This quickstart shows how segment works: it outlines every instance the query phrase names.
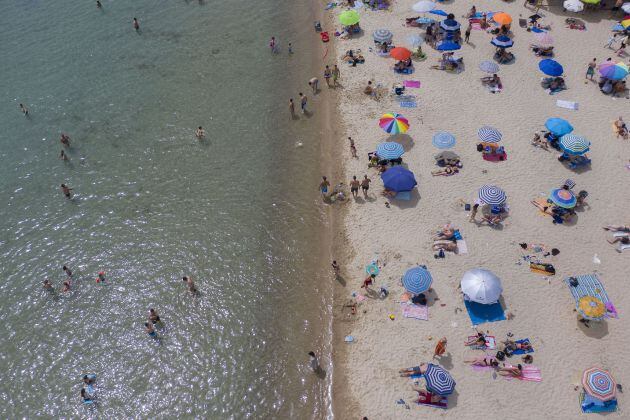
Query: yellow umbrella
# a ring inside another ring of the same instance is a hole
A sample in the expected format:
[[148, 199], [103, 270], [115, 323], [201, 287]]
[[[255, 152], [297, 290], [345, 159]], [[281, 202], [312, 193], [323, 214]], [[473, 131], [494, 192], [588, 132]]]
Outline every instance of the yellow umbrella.
[[497, 13], [492, 16], [492, 20], [493, 20], [500, 25], [507, 25], [511, 23], [512, 22], [512, 18], [509, 14], [502, 12], [498, 12], [500, 13]]
[[630, 18], [626, 18], [628, 19], [625, 19], [620, 22], [621, 24], [624, 29], [628, 29], [630, 26]]
[[606, 312], [606, 308], [604, 304], [601, 299], [591, 296], [584, 296], [579, 299], [578, 304], [578, 308], [583, 315], [587, 318], [596, 319], [602, 318]]

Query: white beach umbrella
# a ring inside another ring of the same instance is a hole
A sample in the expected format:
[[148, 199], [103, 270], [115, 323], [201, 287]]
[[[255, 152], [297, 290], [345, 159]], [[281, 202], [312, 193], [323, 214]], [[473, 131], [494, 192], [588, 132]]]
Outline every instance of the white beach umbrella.
[[412, 10], [418, 13], [426, 13], [431, 11], [435, 9], [436, 5], [436, 4], [431, 1], [425, 0], [418, 2], [412, 6]]
[[500, 279], [493, 273], [487, 270], [481, 269], [472, 269], [465, 273], [461, 281], [461, 287], [462, 291], [471, 301], [483, 304], [492, 304], [497, 302], [503, 290], [501, 284]]
[[626, 3], [624, 3], [621, 7], [624, 12], [626, 13], [630, 13], [630, 2]]
[[564, 9], [565, 9], [571, 12], [579, 12], [583, 11], [584, 7], [584, 5], [581, 1], [577, 0], [565, 0], [563, 4]]

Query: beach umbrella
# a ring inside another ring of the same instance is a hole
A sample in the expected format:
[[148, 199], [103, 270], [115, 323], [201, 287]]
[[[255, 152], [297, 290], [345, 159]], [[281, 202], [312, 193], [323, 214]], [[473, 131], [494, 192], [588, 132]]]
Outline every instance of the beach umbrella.
[[402, 145], [398, 143], [394, 142], [386, 142], [378, 145], [376, 149], [376, 153], [380, 158], [385, 159], [397, 159], [401, 157], [404, 153], [404, 149]]
[[483, 304], [492, 304], [497, 302], [502, 292], [502, 288], [500, 280], [495, 274], [487, 270], [481, 269], [472, 269], [465, 273], [461, 281], [461, 290], [471, 301]]
[[447, 149], [452, 147], [455, 145], [456, 141], [455, 137], [451, 133], [445, 132], [438, 132], [432, 137], [432, 142], [434, 146], [440, 149]]
[[507, 48], [512, 47], [514, 43], [513, 40], [508, 37], [504, 35], [501, 35], [491, 40], [491, 44], [499, 48]]
[[451, 151], [446, 150], [448, 151], [443, 151], [435, 155], [434, 158], [437, 160], [453, 160], [460, 159], [459, 155]]
[[605, 305], [602, 300], [596, 297], [592, 296], [582, 296], [577, 303], [577, 308], [580, 313], [585, 319], [594, 320], [601, 320], [606, 313], [606, 309]]
[[487, 73], [497, 73], [500, 69], [499, 65], [491, 61], [482, 61], [479, 65], [480, 70], [481, 70]]
[[419, 294], [424, 292], [428, 290], [432, 283], [432, 277], [430, 273], [426, 268], [418, 266], [407, 270], [403, 276], [402, 281], [404, 288], [409, 292], [413, 294]]
[[386, 29], [378, 29], [373, 32], [373, 37], [374, 41], [381, 43], [386, 42], [391, 42], [391, 41], [393, 37], [393, 33], [390, 31]]
[[590, 142], [586, 139], [582, 137], [572, 134], [568, 134], [561, 137], [559, 141], [559, 145], [562, 150], [567, 153], [573, 155], [577, 155], [577, 156], [585, 154], [589, 150]]
[[459, 50], [461, 47], [461, 45], [455, 42], [446, 40], [442, 42], [438, 45], [436, 49], [440, 51], [448, 51]]
[[479, 139], [483, 142], [490, 143], [497, 143], [501, 141], [502, 135], [498, 130], [490, 126], [484, 126], [478, 129], [478, 135]]
[[379, 126], [386, 132], [390, 134], [399, 134], [407, 132], [409, 125], [408, 120], [401, 115], [396, 113], [386, 113], [380, 118], [379, 122]]
[[502, 26], [503, 25], [508, 25], [512, 22], [512, 18], [509, 14], [502, 12], [498, 12], [500, 13], [496, 13], [492, 16], [492, 20], [493, 20], [498, 24]]
[[381, 174], [381, 178], [387, 190], [396, 192], [412, 190], [417, 184], [414, 174], [407, 169], [401, 166], [395, 166], [388, 169]]
[[411, 57], [412, 53], [411, 51], [406, 48], [402, 47], [394, 47], [390, 52], [390, 56], [395, 59], [401, 61], [407, 60]]
[[611, 62], [606, 62], [598, 66], [600, 75], [608, 79], [615, 80], [621, 80], [625, 78], [629, 74], [630, 70], [626, 64], [622, 62], [615, 63]]
[[426, 382], [426, 389], [430, 392], [442, 396], [446, 396], [452, 394], [454, 391], [456, 383], [450, 374], [440, 366], [429, 363], [426, 371], [424, 375]]
[[414, 48], [416, 48], [424, 43], [424, 41], [425, 41], [423, 37], [419, 35], [412, 35], [407, 38], [408, 43]]
[[630, 2], [626, 3], [624, 3], [621, 7], [621, 8], [625, 13], [629, 13], [630, 15]]
[[446, 19], [440, 22], [440, 27], [444, 30], [448, 32], [453, 32], [459, 29], [460, 29], [460, 24], [456, 21], [453, 19]]
[[553, 45], [554, 41], [552, 37], [549, 33], [545, 32], [543, 33], [535, 33], [534, 36], [536, 39], [536, 43], [538, 46], [545, 47], [549, 47]]
[[428, 13], [433, 14], [445, 17], [449, 15], [444, 11], [439, 9], [435, 10], [433, 10]]
[[592, 367], [584, 371], [582, 378], [582, 384], [586, 393], [595, 398], [601, 401], [608, 401], [614, 399], [616, 396], [616, 391], [617, 385], [611, 374], [607, 371], [597, 367]]
[[368, 275], [375, 275], [375, 276], [379, 274], [380, 270], [377, 264], [373, 262], [372, 263], [366, 266], [365, 269], [365, 270]]
[[582, 2], [586, 4], [595, 5], [599, 4], [601, 0], [581, 0]]
[[573, 128], [569, 122], [563, 119], [559, 118], [549, 118], [545, 123], [545, 127], [553, 134], [558, 137], [563, 136], [572, 132]]
[[563, 74], [563, 67], [559, 63], [554, 60], [550, 59], [544, 59], [539, 62], [539, 69], [545, 74], [549, 76], [559, 76]]
[[340, 12], [339, 19], [340, 23], [344, 25], [345, 26], [350, 26], [356, 24], [360, 21], [360, 17], [358, 13], [354, 10], [348, 10], [341, 13]]
[[412, 10], [418, 13], [424, 13], [429, 12], [434, 9], [435, 9], [436, 5], [434, 2], [430, 1], [423, 0], [416, 3], [412, 6]]
[[577, 203], [577, 199], [573, 193], [569, 190], [561, 189], [553, 189], [550, 194], [549, 199], [556, 205], [563, 208], [570, 209], [575, 207]]
[[577, 0], [565, 0], [563, 4], [564, 9], [568, 11], [576, 13], [579, 12], [583, 11], [584, 7], [584, 5], [581, 1]]
[[630, 16], [626, 16], [620, 23], [621, 25], [624, 29], [628, 29], [630, 26]]
[[484, 203], [489, 205], [496, 206], [501, 205], [505, 203], [507, 199], [505, 192], [500, 188], [496, 186], [492, 185], [484, 185], [479, 189], [478, 194], [479, 200]]

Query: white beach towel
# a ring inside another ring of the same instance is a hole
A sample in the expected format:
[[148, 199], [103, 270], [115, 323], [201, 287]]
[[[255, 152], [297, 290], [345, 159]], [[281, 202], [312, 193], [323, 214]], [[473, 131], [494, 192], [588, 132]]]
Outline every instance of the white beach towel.
[[458, 240], [456, 241], [457, 245], [457, 254], [459, 255], [463, 254], [467, 254], [468, 252], [467, 244], [466, 244], [465, 240], [461, 239], [463, 240]]
[[557, 100], [556, 103], [557, 106], [560, 107], [573, 110], [578, 110], [579, 106], [580, 105], [576, 102], [569, 101], [563, 100]]

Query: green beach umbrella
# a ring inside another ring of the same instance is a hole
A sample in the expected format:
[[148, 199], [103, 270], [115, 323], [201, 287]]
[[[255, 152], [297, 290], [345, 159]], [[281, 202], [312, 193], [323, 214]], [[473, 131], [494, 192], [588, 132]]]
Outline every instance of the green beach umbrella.
[[600, 3], [600, 0], [581, 0], [583, 3], [592, 5], [596, 5]]
[[348, 26], [353, 25], [359, 22], [360, 21], [360, 17], [358, 13], [354, 10], [343, 11], [339, 16], [339, 20], [344, 26]]

